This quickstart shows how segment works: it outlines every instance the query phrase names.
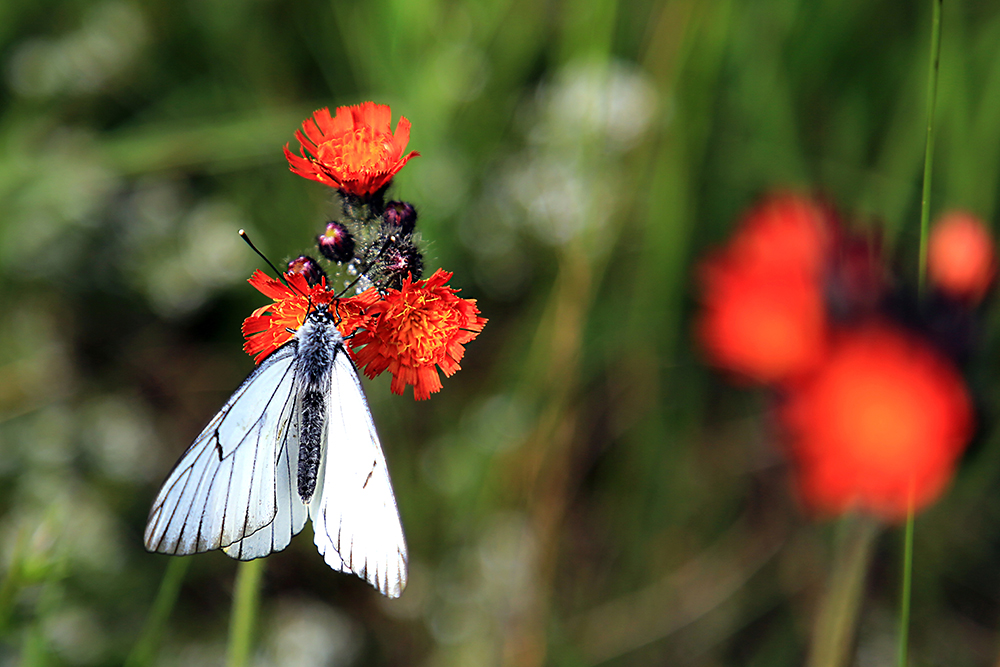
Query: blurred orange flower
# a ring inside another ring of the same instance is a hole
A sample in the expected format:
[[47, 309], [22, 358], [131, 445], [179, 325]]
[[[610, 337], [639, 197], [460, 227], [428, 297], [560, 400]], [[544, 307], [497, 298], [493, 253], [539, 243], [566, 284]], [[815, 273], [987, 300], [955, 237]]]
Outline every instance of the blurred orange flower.
[[766, 199], [745, 216], [727, 247], [703, 263], [700, 269], [703, 308], [696, 322], [696, 335], [710, 363], [761, 383], [782, 381], [808, 371], [821, 360], [825, 348], [827, 320], [822, 284], [833, 225], [827, 212], [809, 199], [791, 194], [779, 194]]
[[910, 502], [916, 512], [938, 499], [951, 477], [958, 458], [971, 436], [973, 420], [971, 401], [962, 379], [953, 365], [922, 340], [889, 325], [871, 324], [840, 333], [822, 367], [792, 389], [780, 414], [789, 437], [789, 450], [797, 471], [797, 484], [805, 504], [820, 514], [837, 514], [856, 508], [890, 521], [905, 518]]
[[953, 212], [941, 218], [931, 233], [928, 251], [928, 274], [931, 281], [938, 289], [952, 297], [974, 301], [980, 301], [994, 279], [996, 271], [996, 259], [993, 241], [985, 226], [976, 216], [961, 212]]
[[782, 381], [808, 371], [821, 361], [826, 345], [826, 313], [822, 294], [815, 279], [796, 271], [768, 270], [745, 265], [731, 255], [715, 257], [703, 265], [701, 275], [703, 287], [703, 308], [696, 322], [696, 335], [710, 363], [716, 366], [761, 383]]
[[831, 212], [810, 198], [791, 193], [784, 192], [768, 196], [746, 214], [739, 224], [729, 245], [730, 252], [745, 263], [770, 269], [788, 269], [799, 270], [810, 276], [819, 276], [826, 269], [834, 228]]
[[414, 282], [410, 276], [404, 279], [401, 289], [389, 289], [381, 300], [369, 305], [366, 311], [367, 323], [349, 342], [359, 367], [364, 367], [367, 376], [373, 378], [388, 369], [393, 376], [391, 391], [401, 395], [408, 385], [414, 385], [414, 399], [423, 400], [442, 388], [437, 367], [449, 377], [459, 370], [465, 344], [478, 336], [487, 320], [479, 315], [475, 300], [456, 297], [456, 290], [445, 285], [453, 274], [439, 269], [428, 279]]
[[337, 108], [336, 117], [331, 117], [328, 107], [317, 110], [295, 135], [300, 144], [300, 156], [293, 154], [286, 144], [284, 151], [292, 172], [359, 197], [373, 194], [386, 185], [411, 158], [419, 156], [418, 152], [403, 153], [409, 141], [410, 123], [406, 118], [400, 117], [394, 134], [390, 127], [391, 113], [389, 106], [366, 102], [358, 105]]

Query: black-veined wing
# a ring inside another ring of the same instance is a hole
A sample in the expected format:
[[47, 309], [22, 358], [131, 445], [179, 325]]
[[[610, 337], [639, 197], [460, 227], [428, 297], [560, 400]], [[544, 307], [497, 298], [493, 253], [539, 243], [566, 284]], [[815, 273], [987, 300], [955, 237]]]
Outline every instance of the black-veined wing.
[[[304, 520], [304, 512], [296, 512], [290, 507], [279, 509], [285, 502], [284, 496], [279, 497], [279, 487], [288, 484], [283, 468], [294, 469], [297, 458], [298, 443], [295, 428], [295, 364], [297, 343], [292, 341], [273, 353], [246, 379], [179, 460], [154, 501], [145, 532], [145, 546], [151, 551], [177, 555], [196, 553], [230, 546], [247, 538], [287, 515], [291, 530], [298, 519], [298, 530]], [[278, 541], [287, 544], [282, 526]], [[256, 550], [261, 547], [255, 542], [246, 546]]]
[[315, 543], [328, 564], [334, 569], [355, 574], [367, 580], [378, 590], [389, 597], [398, 597], [405, 586], [407, 577], [407, 549], [386, 463], [356, 369], [343, 346], [339, 346], [332, 362], [327, 431], [317, 488], [309, 509], [315, 532]]

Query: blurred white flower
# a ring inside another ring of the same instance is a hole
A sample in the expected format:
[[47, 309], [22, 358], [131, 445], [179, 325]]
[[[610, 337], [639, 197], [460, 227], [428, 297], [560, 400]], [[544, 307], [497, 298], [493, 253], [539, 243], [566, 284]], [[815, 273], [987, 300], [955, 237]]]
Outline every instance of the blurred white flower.
[[145, 18], [138, 8], [125, 2], [111, 1], [93, 7], [77, 30], [57, 38], [31, 38], [16, 46], [7, 66], [7, 80], [16, 93], [28, 97], [47, 97], [59, 95], [80, 95], [97, 93], [106, 90], [134, 64], [148, 40], [148, 31]]
[[138, 482], [155, 478], [161, 474], [165, 464], [158, 455], [162, 450], [157, 444], [157, 434], [147, 407], [133, 398], [120, 396], [102, 396], [83, 406], [80, 416], [82, 427], [81, 433], [85, 450], [91, 455], [102, 473], [113, 479]]
[[44, 617], [43, 631], [51, 648], [68, 664], [93, 664], [105, 657], [106, 643], [104, 632], [92, 610], [76, 606], [68, 606], [57, 610], [53, 613]]
[[298, 667], [345, 667], [354, 663], [361, 649], [361, 632], [356, 622], [339, 610], [316, 600], [287, 598], [279, 601], [276, 609], [266, 623], [267, 633], [262, 651], [254, 662], [257, 667], [278, 667], [286, 665], [294, 665]]
[[658, 106], [657, 93], [646, 75], [632, 63], [612, 60], [605, 62], [581, 61], [569, 63], [555, 78], [552, 83], [539, 87], [536, 96], [536, 121], [528, 133], [531, 142], [538, 145], [557, 145], [578, 146], [582, 141], [599, 140], [609, 152], [622, 152], [632, 147], [649, 128]]
[[67, 263], [81, 252], [82, 246], [78, 241], [87, 227], [93, 225], [108, 200], [120, 187], [121, 179], [117, 174], [103, 166], [95, 152], [93, 134], [77, 129], [61, 127], [48, 134], [33, 153], [25, 145], [15, 148], [20, 157], [9, 161], [19, 172], [10, 175], [3, 219], [0, 224], [0, 263], [28, 276], [51, 276], [54, 267]]
[[437, 572], [436, 596], [428, 605], [428, 626], [438, 645], [437, 654], [432, 657], [431, 663], [460, 665], [485, 656], [496, 656], [502, 648], [511, 619], [534, 603], [538, 588], [536, 568], [537, 558], [537, 543], [530, 525], [525, 516], [518, 513], [499, 512], [489, 517], [475, 545], [463, 547], [442, 563]]
[[238, 235], [238, 229], [245, 228], [253, 237], [253, 232], [240, 210], [222, 199], [203, 200], [188, 209], [188, 198], [177, 185], [167, 182], [145, 183], [126, 206], [126, 227], [122, 236], [123, 251], [122, 264], [133, 283], [146, 295], [154, 309], [163, 317], [172, 317], [186, 314], [198, 308], [216, 292], [247, 278], [253, 266], [253, 256]]
[[512, 298], [529, 283], [531, 273], [523, 242], [518, 239], [519, 231], [557, 248], [585, 236], [588, 252], [600, 252], [611, 244], [602, 242], [602, 234], [620, 202], [625, 183], [621, 183], [622, 155], [640, 142], [649, 129], [661, 106], [656, 91], [646, 75], [635, 65], [621, 61], [600, 62], [571, 62], [551, 80], [542, 84], [518, 113], [528, 143], [521, 151], [499, 161], [496, 175], [489, 180], [477, 214], [464, 217], [460, 237], [476, 259], [476, 277], [482, 287], [494, 298]]

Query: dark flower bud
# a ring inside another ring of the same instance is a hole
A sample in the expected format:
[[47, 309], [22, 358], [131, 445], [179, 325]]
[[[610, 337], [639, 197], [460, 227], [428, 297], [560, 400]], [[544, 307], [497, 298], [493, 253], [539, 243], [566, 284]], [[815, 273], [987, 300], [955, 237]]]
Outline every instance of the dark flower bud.
[[396, 201], [390, 201], [386, 205], [383, 215], [383, 220], [388, 233], [403, 236], [407, 236], [413, 233], [417, 219], [417, 213], [414, 207], [410, 204], [406, 202]]
[[318, 247], [321, 253], [326, 259], [341, 263], [349, 261], [354, 258], [355, 242], [352, 236], [345, 226], [338, 222], [328, 222], [324, 233], [317, 237]]
[[379, 264], [379, 268], [386, 281], [385, 287], [400, 289], [404, 280], [408, 275], [412, 275], [413, 281], [422, 278], [423, 268], [423, 256], [411, 241], [393, 243], [386, 249]]
[[319, 284], [326, 278], [326, 274], [316, 261], [307, 256], [303, 255], [293, 260], [288, 263], [288, 273], [302, 275], [310, 286], [315, 286]]

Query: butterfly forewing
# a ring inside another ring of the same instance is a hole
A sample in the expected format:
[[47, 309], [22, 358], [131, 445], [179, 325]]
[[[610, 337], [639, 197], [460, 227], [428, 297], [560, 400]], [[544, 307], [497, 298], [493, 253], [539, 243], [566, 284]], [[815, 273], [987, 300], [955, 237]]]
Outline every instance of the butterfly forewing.
[[277, 513], [276, 475], [279, 453], [289, 450], [289, 410], [293, 409], [295, 394], [294, 366], [296, 345], [293, 341], [272, 354], [245, 381], [182, 456], [164, 484], [153, 505], [145, 533], [145, 546], [152, 551], [180, 555], [200, 552], [228, 546], [243, 539], [273, 522]]
[[316, 545], [328, 564], [335, 569], [356, 574], [365, 579], [387, 596], [398, 597], [406, 583], [407, 552], [401, 524], [384, 456], [356, 370], [342, 344], [331, 365], [331, 385], [327, 417], [327, 434], [324, 445], [323, 462], [316, 493], [310, 505], [310, 514], [313, 520]]
[[224, 548], [226, 554], [239, 560], [252, 560], [286, 548], [292, 537], [301, 531], [308, 516], [307, 506], [302, 502], [297, 491], [298, 451], [298, 438], [301, 415], [299, 400], [288, 401], [280, 418], [283, 422], [287, 420], [288, 426], [279, 447], [275, 479], [276, 514], [273, 521], [244, 539]]

